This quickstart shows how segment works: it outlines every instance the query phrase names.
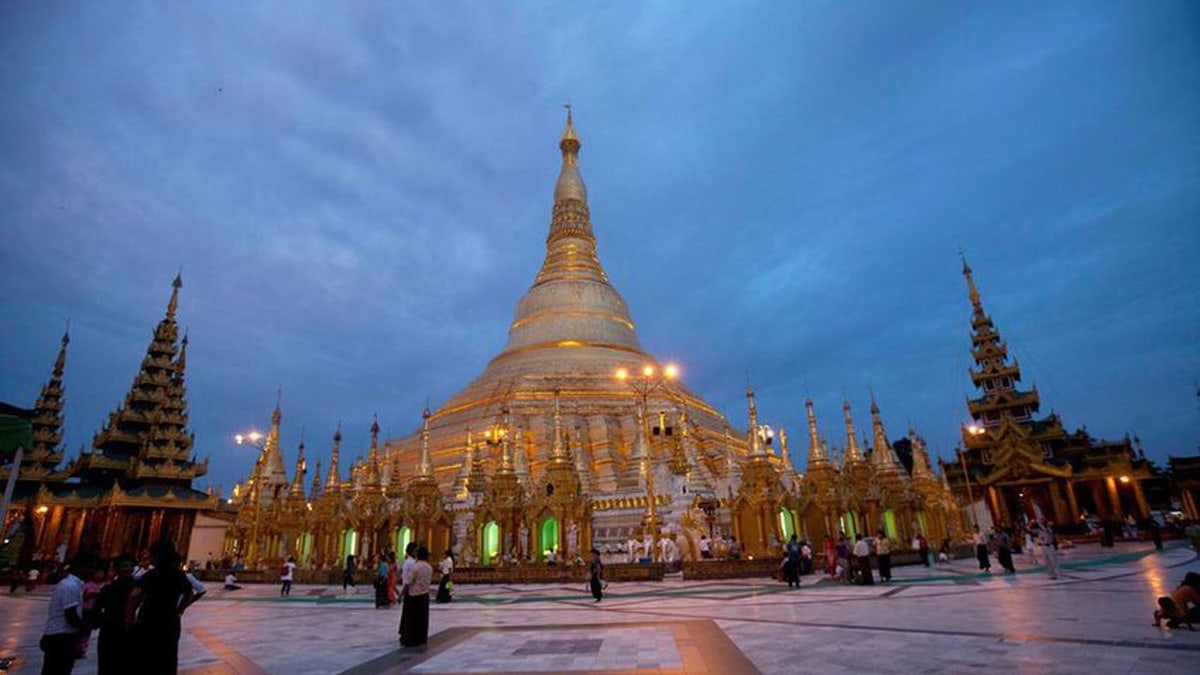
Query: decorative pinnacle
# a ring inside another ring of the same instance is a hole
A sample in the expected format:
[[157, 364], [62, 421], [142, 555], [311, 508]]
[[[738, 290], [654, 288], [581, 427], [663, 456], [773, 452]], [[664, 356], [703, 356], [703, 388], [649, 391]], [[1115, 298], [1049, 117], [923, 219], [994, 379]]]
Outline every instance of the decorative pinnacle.
[[981, 298], [973, 279], [972, 270], [967, 262], [964, 254], [960, 250], [960, 255], [962, 262], [962, 272], [967, 282], [970, 300], [976, 313], [983, 313]]
[[575, 153], [579, 151], [581, 144], [573, 126], [573, 118], [570, 102], [563, 105], [567, 112], [567, 118], [566, 127], [560, 141], [560, 146], [565, 156], [568, 152]]
[[420, 452], [418, 468], [418, 475], [424, 477], [431, 476], [432, 474], [429, 451], [429, 422], [431, 415], [428, 406], [423, 410], [423, 423], [420, 444]]
[[167, 319], [174, 319], [178, 305], [178, 299], [179, 291], [182, 286], [181, 272], [175, 278], [172, 283], [173, 290], [168, 304], [167, 313]]

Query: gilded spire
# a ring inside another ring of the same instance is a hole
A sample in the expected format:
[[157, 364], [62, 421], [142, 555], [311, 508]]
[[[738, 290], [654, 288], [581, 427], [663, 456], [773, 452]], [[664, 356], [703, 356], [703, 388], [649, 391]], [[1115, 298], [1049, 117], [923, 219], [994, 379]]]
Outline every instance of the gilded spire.
[[306, 471], [306, 461], [304, 456], [305, 446], [302, 436], [298, 446], [298, 452], [293, 479], [290, 489], [290, 496], [304, 498], [304, 483]]
[[960, 254], [962, 259], [962, 272], [966, 280], [968, 286], [969, 296], [973, 306], [975, 314], [980, 315], [984, 314], [980, 295], [973, 280], [972, 270], [966, 260], [965, 255]]
[[765, 448], [759, 439], [758, 434], [759, 425], [754, 391], [752, 387], [748, 385], [746, 396], [748, 401], [749, 419], [749, 429], [748, 431], [751, 451], [750, 456], [764, 456], [767, 454]]
[[887, 436], [881, 417], [879, 408], [872, 393], [871, 415], [872, 419], [872, 450], [871, 457], [872, 463], [878, 470], [889, 473], [896, 472], [903, 474], [903, 467], [896, 455]]
[[173, 320], [176, 314], [178, 306], [178, 297], [182, 284], [181, 274], [177, 274], [172, 283], [173, 290], [169, 301], [166, 313], [166, 318]]
[[429, 445], [429, 421], [432, 414], [427, 406], [422, 413], [423, 423], [420, 442], [420, 454], [418, 464], [418, 476], [423, 477], [432, 477], [433, 474], [430, 460]]
[[341, 425], [340, 420], [333, 436], [333, 441], [329, 471], [326, 477], [326, 492], [334, 493], [338, 492], [340, 488], [339, 465], [340, 444], [342, 437], [340, 429]]
[[557, 386], [554, 391], [553, 426], [553, 436], [551, 454], [551, 460], [555, 462], [560, 462], [565, 460], [565, 452], [563, 446], [560, 401], [560, 390]]
[[262, 478], [267, 485], [286, 485], [288, 482], [282, 456], [282, 451], [280, 443], [282, 414], [281, 413], [281, 389], [277, 394], [277, 403], [272, 413], [272, 425], [263, 446], [263, 469], [265, 474]]
[[815, 413], [814, 405], [812, 399], [808, 398], [806, 401], [806, 410], [810, 444], [807, 457], [807, 464], [810, 470], [816, 465], [828, 461], [822, 442], [819, 436]]
[[591, 226], [586, 187], [579, 170], [578, 155], [581, 145], [574, 128], [572, 115], [568, 108], [567, 125], [559, 144], [562, 155], [560, 173], [555, 185], [551, 224], [547, 240], [547, 254], [534, 286], [553, 280], [585, 279], [609, 284], [596, 252], [596, 242]]
[[855, 430], [850, 410], [850, 403], [844, 399], [843, 406], [844, 421], [846, 432], [847, 442], [847, 446], [844, 452], [843, 459], [844, 465], [849, 465], [863, 461], [863, 456], [859, 448]]
[[319, 458], [316, 463], [312, 481], [309, 491], [309, 498], [314, 499], [320, 496], [322, 483], [321, 478], [321, 464]]
[[908, 433], [912, 449], [913, 462], [912, 477], [915, 479], [931, 479], [936, 480], [924, 440], [914, 429], [910, 429]]
[[[513, 468], [518, 478], [518, 483], [527, 490], [531, 484], [531, 478], [528, 460], [528, 443], [529, 437], [524, 429], [518, 429], [512, 437], [511, 455]], [[509, 428], [506, 420], [505, 429]], [[507, 420], [507, 413], [504, 418]], [[508, 434], [504, 438], [509, 438]]]

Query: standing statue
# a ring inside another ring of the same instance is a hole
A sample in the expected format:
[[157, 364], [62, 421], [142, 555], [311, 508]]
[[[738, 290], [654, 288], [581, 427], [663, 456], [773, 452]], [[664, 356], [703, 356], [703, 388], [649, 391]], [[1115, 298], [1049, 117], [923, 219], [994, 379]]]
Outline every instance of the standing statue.
[[568, 526], [566, 535], [567, 541], [567, 556], [569, 560], [574, 560], [578, 553], [578, 526], [574, 521]]
[[524, 561], [528, 559], [529, 531], [523, 520], [520, 524], [518, 531], [518, 548], [520, 560]]
[[655, 554], [655, 550], [653, 538], [653, 535], [647, 532], [644, 536], [644, 539], [640, 549], [643, 551], [643, 557], [650, 558], [652, 563]]
[[639, 544], [637, 540], [631, 537], [628, 541], [628, 562], [633, 563], [638, 562], [640, 556], [639, 553]]

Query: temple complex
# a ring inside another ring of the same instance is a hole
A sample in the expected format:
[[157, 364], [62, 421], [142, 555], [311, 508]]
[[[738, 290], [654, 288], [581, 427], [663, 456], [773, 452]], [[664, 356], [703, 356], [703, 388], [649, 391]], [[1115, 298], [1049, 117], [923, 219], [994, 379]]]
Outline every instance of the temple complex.
[[[114, 411], [93, 439], [91, 451], [82, 453], [62, 470], [57, 468], [63, 459], [62, 428], [65, 389], [63, 383], [68, 336], [64, 335], [53, 370], [36, 403], [33, 424], [34, 446], [19, 466], [14, 503], [8, 518], [23, 521], [21, 558], [89, 550], [105, 557], [144, 551], [155, 539], [170, 538], [179, 550], [186, 551], [197, 512], [216, 507], [217, 497], [192, 489], [191, 481], [207, 472], [207, 463], [192, 460], [194, 437], [189, 431], [185, 384], [187, 336], [181, 340], [175, 318], [181, 281], [176, 277], [165, 316], [157, 325], [143, 361], [123, 404]], [[0, 476], [6, 479], [13, 466], [0, 467]]]
[[418, 540], [437, 552], [452, 546], [468, 565], [499, 565], [579, 559], [594, 545], [612, 559], [698, 560], [700, 536], [737, 539], [746, 556], [776, 555], [792, 533], [820, 542], [828, 534], [885, 531], [904, 546], [917, 531], [936, 541], [961, 535], [958, 510], [944, 481], [935, 474], [921, 438], [910, 431], [914, 460], [911, 474], [898, 460], [885, 431], [879, 408], [872, 400], [870, 448], [860, 448], [848, 403], [843, 404], [846, 447], [843, 460], [820, 436], [811, 400], [806, 409], [809, 437], [808, 472], [800, 473], [788, 447], [786, 430], [759, 424], [754, 389], [748, 389], [746, 427], [738, 428], [682, 383], [677, 366], [660, 362], [641, 347], [630, 311], [602, 268], [579, 162], [581, 142], [568, 110], [543, 265], [517, 306], [505, 347], [475, 379], [436, 410], [424, 410], [418, 429], [408, 436], [379, 443], [377, 422], [371, 426], [371, 447], [341, 475], [341, 431], [334, 433], [331, 460], [324, 481], [317, 475], [305, 496], [302, 459], [289, 482], [279, 451], [279, 407], [252, 476], [234, 492], [241, 511], [229, 547], [259, 563], [295, 554], [303, 566], [336, 567], [350, 554], [368, 557]]
[[1129, 514], [1140, 520], [1150, 515], [1142, 483], [1151, 477], [1151, 467], [1128, 438], [1115, 442], [1092, 439], [1085, 429], [1067, 433], [1057, 413], [1039, 419], [1040, 398], [1036, 387], [1020, 390], [1021, 370], [984, 307], [971, 270], [964, 259], [963, 270], [972, 307], [972, 357], [976, 366], [970, 370], [971, 382], [980, 395], [966, 403], [972, 422], [963, 427], [959, 463], [942, 466], [961, 501], [972, 504], [979, 520], [1000, 526], [1044, 518], [1066, 528], [1078, 527], [1089, 514], [1104, 520], [1121, 520]]

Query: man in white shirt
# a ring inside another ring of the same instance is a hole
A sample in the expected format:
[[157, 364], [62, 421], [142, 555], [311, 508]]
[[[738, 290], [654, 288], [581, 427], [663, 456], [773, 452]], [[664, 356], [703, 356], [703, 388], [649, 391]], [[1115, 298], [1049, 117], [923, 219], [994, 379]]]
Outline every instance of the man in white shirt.
[[701, 559], [711, 559], [712, 555], [711, 548], [711, 541], [704, 535], [702, 535], [699, 544], [699, 550]]
[[77, 643], [88, 631], [82, 616], [82, 600], [84, 580], [92, 576], [96, 563], [92, 556], [81, 554], [75, 557], [69, 569], [69, 574], [56, 585], [49, 603], [47, 622], [39, 645], [45, 655], [42, 671], [42, 675], [69, 675], [78, 656]]

